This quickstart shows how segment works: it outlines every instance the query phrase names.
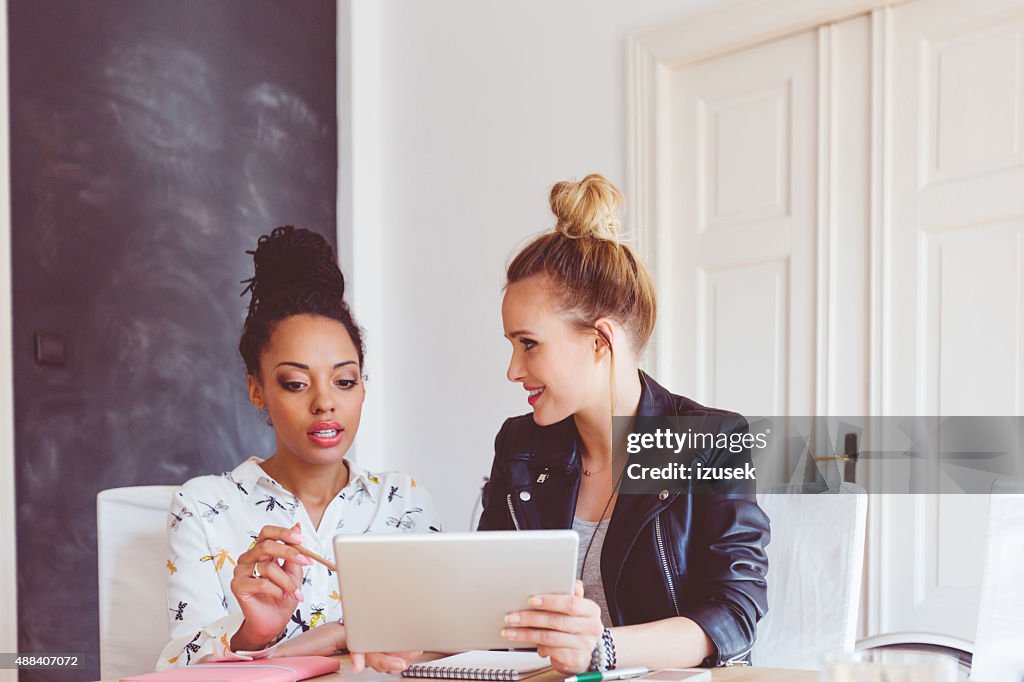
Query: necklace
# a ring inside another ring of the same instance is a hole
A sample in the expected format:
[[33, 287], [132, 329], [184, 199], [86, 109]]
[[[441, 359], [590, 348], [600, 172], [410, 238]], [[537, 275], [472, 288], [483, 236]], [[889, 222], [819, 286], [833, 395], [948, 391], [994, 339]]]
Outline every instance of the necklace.
[[600, 470], [596, 471], [584, 468], [583, 469], [583, 474], [588, 477], [598, 474], [600, 474], [608, 470], [612, 466], [611, 464]]
[[591, 537], [586, 548], [581, 565], [579, 578], [582, 580], [590, 550], [605, 518], [611, 503], [622, 481], [626, 471], [625, 466], [617, 480]]

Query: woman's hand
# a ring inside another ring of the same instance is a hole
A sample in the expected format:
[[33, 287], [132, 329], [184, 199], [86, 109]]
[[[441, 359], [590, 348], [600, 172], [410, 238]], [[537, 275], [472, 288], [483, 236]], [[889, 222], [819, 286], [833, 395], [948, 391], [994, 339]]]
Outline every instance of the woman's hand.
[[350, 653], [354, 673], [362, 672], [368, 666], [378, 672], [387, 673], [401, 673], [424, 652], [375, 653]]
[[592, 653], [603, 631], [600, 608], [594, 601], [584, 598], [582, 583], [577, 581], [574, 595], [542, 595], [531, 597], [529, 603], [534, 609], [509, 613], [505, 619], [509, 627], [502, 631], [503, 637], [516, 645], [529, 644], [537, 645], [537, 655], [549, 657], [555, 670], [563, 674], [575, 674], [589, 669]]
[[328, 622], [284, 641], [273, 650], [271, 657], [302, 656], [331, 656], [343, 650], [346, 644], [346, 634], [344, 626], [337, 622]]
[[[239, 604], [244, 616], [243, 624], [231, 641], [232, 650], [260, 650], [281, 634], [303, 597], [301, 592], [302, 568], [313, 562], [287, 543], [299, 544], [306, 539], [298, 532], [299, 523], [291, 528], [264, 525], [253, 548], [239, 556], [231, 584], [231, 589]], [[255, 566], [257, 567], [259, 578], [253, 576]]]
[[[329, 622], [285, 641], [275, 648], [270, 657], [305, 656], [329, 656], [344, 650], [347, 645], [347, 636], [345, 626], [337, 622]], [[368, 666], [381, 673], [400, 673], [420, 656], [423, 652], [400, 652], [398, 653], [350, 653], [354, 673], [361, 672]]]

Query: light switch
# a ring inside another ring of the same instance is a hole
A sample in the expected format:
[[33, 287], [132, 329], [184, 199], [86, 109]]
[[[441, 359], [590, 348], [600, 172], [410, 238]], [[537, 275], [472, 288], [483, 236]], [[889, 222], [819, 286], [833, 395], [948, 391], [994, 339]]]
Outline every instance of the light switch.
[[65, 345], [62, 336], [57, 333], [35, 332], [35, 359], [38, 364], [54, 366], [65, 366]]

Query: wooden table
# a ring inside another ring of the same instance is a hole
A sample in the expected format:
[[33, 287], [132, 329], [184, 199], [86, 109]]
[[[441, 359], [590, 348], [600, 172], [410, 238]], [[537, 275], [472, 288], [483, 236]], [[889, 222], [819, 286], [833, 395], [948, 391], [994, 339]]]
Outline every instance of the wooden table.
[[[817, 682], [818, 676], [817, 671], [778, 669], [743, 666], [735, 666], [711, 669], [713, 682]], [[352, 679], [351, 664], [348, 656], [339, 656], [342, 666], [339, 672], [314, 678], [318, 682], [336, 681], [342, 679]], [[394, 680], [403, 678], [367, 670], [355, 677], [361, 682], [378, 682], [384, 680]], [[532, 682], [562, 682], [564, 676], [552, 670], [528, 679]]]
[[[765, 668], [742, 666], [712, 668], [712, 682], [816, 682], [819, 674], [814, 671]], [[360, 682], [381, 682], [388, 679], [392, 682], [405, 679], [395, 675], [388, 675], [371, 670], [367, 670], [357, 675], [353, 675], [349, 656], [337, 656], [341, 663], [341, 669], [337, 672], [310, 679], [316, 682], [336, 682], [340, 680], [350, 680], [354, 678]], [[552, 670], [528, 679], [532, 682], [561, 682], [565, 677]], [[112, 680], [103, 682], [117, 682]]]

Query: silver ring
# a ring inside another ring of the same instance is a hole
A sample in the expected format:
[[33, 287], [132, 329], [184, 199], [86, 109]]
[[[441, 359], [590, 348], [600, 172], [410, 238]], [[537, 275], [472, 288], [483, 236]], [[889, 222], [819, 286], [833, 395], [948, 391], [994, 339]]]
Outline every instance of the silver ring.
[[254, 563], [252, 572], [251, 577], [255, 579], [262, 579], [263, 577], [260, 572], [258, 568], [258, 562]]

